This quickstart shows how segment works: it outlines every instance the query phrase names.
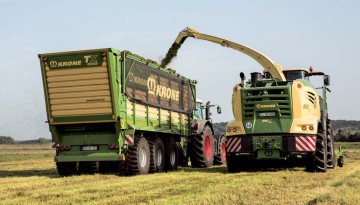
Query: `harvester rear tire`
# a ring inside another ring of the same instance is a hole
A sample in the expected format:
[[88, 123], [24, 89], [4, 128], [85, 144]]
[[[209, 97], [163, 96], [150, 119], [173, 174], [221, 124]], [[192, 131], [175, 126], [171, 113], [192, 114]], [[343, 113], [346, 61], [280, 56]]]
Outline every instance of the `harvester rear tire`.
[[214, 163], [212, 164], [217, 165], [221, 165], [226, 163], [226, 139], [225, 135], [221, 136], [220, 135], [220, 139], [217, 139], [219, 144], [218, 143], [219, 154], [215, 155], [214, 156]]
[[77, 162], [58, 162], [56, 163], [58, 174], [62, 177], [72, 176], [77, 174]]
[[171, 138], [166, 144], [165, 159], [165, 170], [168, 171], [175, 171], [178, 169], [179, 157], [178, 149], [177, 144], [175, 140]]
[[327, 167], [330, 168], [335, 168], [336, 166], [336, 160], [334, 144], [333, 128], [332, 125], [331, 120], [327, 120]]
[[212, 131], [209, 125], [205, 125], [204, 129], [202, 133], [194, 136], [192, 144], [192, 151], [190, 157], [192, 167], [197, 168], [207, 168], [212, 166], [213, 165], [214, 157], [214, 140], [213, 136]]
[[126, 154], [126, 161], [127, 175], [131, 175], [146, 174], [149, 172], [150, 164], [150, 151], [149, 144], [146, 138], [142, 137], [135, 137], [133, 146], [129, 146], [129, 148]]
[[164, 144], [161, 138], [157, 138], [154, 140], [149, 140], [151, 157], [150, 160], [151, 160], [150, 171], [148, 171], [152, 173], [155, 172], [159, 172], [159, 173], [164, 171], [165, 163], [165, 149]]
[[322, 131], [319, 131], [317, 135], [316, 145], [316, 149], [314, 154], [308, 155], [308, 157], [306, 165], [306, 171], [311, 172], [326, 172], [327, 170], [327, 139]]

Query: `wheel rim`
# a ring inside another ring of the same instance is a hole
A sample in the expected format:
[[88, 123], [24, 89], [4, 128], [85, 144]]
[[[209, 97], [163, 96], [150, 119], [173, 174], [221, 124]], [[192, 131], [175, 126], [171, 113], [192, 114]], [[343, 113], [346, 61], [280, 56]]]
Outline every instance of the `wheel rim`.
[[145, 147], [141, 147], [140, 149], [139, 156], [139, 162], [141, 167], [145, 167], [146, 163], [146, 151]]
[[175, 150], [172, 149], [170, 153], [170, 163], [173, 167], [175, 165], [176, 155]]
[[157, 148], [156, 151], [156, 166], [159, 167], [161, 166], [162, 162], [162, 156], [163, 158], [162, 153], [160, 148]]
[[226, 145], [227, 144], [223, 143], [222, 144], [221, 151], [222, 149], [221, 157], [222, 161], [225, 161], [226, 159]]
[[208, 134], [205, 138], [205, 155], [207, 160], [209, 160], [211, 158], [212, 152], [212, 147], [209, 135]]

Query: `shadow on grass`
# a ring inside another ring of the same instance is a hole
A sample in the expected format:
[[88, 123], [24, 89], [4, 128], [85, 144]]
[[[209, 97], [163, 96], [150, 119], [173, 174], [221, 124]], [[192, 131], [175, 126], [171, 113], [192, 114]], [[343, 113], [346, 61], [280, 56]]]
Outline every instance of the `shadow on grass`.
[[60, 177], [56, 171], [55, 169], [45, 169], [43, 170], [0, 170], [0, 178], [13, 177], [31, 177], [36, 176], [54, 178], [58, 178]]
[[[257, 161], [256, 163], [252, 163], [248, 169], [241, 170], [240, 172], [274, 172], [286, 170], [293, 171], [301, 171], [301, 172], [305, 171], [304, 168], [305, 165], [301, 163], [296, 164], [292, 163], [286, 163], [279, 161], [276, 160], [272, 161], [268, 160], [270, 161]], [[196, 168], [186, 167], [182, 167], [179, 169], [185, 172], [198, 172], [209, 173], [213, 173], [232, 174], [230, 173], [229, 173], [226, 165], [221, 165], [223, 166], [214, 166], [210, 168]]]

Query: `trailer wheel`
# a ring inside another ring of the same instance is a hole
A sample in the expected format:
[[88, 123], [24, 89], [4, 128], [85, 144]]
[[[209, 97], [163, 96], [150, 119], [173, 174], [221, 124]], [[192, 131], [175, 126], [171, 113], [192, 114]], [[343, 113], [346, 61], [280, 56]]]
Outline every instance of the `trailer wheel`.
[[203, 132], [199, 135], [197, 135], [194, 137], [192, 145], [193, 145], [193, 150], [190, 157], [192, 167], [198, 168], [203, 167], [207, 168], [212, 166], [213, 165], [214, 157], [214, 140], [213, 136], [212, 131], [209, 125], [205, 125]]
[[155, 140], [149, 141], [150, 147], [151, 159], [150, 172], [162, 172], [164, 171], [165, 163], [165, 150], [163, 142], [161, 138], [156, 138]]
[[327, 170], [327, 139], [322, 131], [319, 131], [317, 135], [316, 145], [316, 149], [314, 154], [310, 154], [307, 156], [306, 171], [313, 172], [326, 172]]
[[97, 166], [98, 168], [97, 164], [99, 163], [95, 162], [79, 162], [79, 166], [78, 168], [79, 174], [94, 174], [97, 170]]
[[105, 161], [100, 161], [99, 164], [99, 173], [104, 174], [116, 173], [117, 169], [117, 162]]
[[218, 143], [218, 147], [219, 151], [217, 155], [214, 155], [214, 164], [217, 165], [221, 165], [226, 163], [226, 140], [225, 135], [224, 135], [220, 137], [220, 141], [218, 138], [219, 145]]
[[57, 162], [56, 164], [58, 173], [61, 177], [65, 177], [70, 176], [77, 174], [77, 162]]
[[331, 120], [327, 120], [327, 167], [330, 168], [335, 168], [336, 166], [336, 161], [334, 145], [333, 127], [332, 126]]
[[146, 174], [149, 172], [150, 162], [150, 150], [149, 145], [147, 139], [143, 137], [140, 138], [135, 136], [134, 145], [130, 147], [126, 155], [127, 174], [132, 175], [142, 174]]
[[165, 160], [165, 166], [166, 166], [165, 170], [170, 171], [176, 171], [178, 168], [179, 157], [178, 152], [178, 148], [176, 143], [174, 139], [170, 139], [167, 143], [166, 149]]

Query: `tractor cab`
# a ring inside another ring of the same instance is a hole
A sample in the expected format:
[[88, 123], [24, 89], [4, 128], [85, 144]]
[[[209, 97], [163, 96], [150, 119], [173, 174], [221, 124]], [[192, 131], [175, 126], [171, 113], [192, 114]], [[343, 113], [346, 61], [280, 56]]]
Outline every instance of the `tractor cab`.
[[307, 70], [299, 68], [292, 68], [294, 69], [289, 69], [283, 70], [283, 73], [287, 81], [293, 81], [299, 79], [304, 79], [309, 76], [309, 72]]

